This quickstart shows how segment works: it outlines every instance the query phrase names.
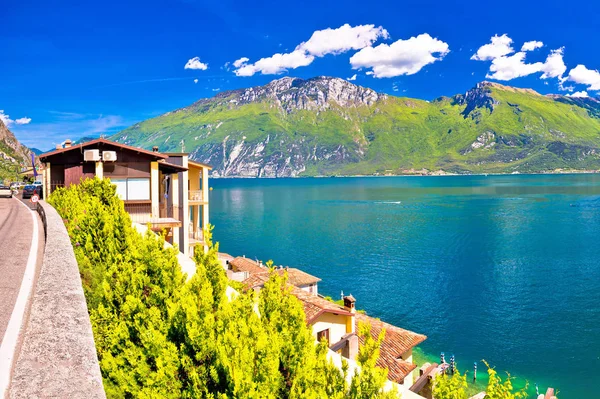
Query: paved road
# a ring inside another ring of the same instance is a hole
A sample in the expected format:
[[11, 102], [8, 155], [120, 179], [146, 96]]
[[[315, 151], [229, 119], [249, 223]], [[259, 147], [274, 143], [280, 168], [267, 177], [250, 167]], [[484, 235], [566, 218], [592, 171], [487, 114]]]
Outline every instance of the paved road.
[[[30, 251], [32, 240], [33, 222], [31, 212], [16, 199], [0, 198], [0, 314], [0, 342], [3, 338], [17, 298]], [[39, 243], [43, 245], [43, 240]]]

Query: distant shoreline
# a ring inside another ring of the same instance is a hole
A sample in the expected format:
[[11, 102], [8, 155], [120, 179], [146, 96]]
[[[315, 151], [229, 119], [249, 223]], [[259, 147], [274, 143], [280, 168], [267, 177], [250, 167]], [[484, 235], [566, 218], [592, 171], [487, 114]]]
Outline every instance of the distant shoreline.
[[320, 179], [333, 178], [374, 178], [397, 177], [452, 177], [461, 176], [465, 177], [474, 176], [516, 176], [520, 175], [524, 176], [545, 175], [570, 175], [593, 174], [600, 174], [600, 170], [566, 170], [564, 171], [513, 173], [499, 173], [495, 172], [485, 173], [448, 173], [450, 172], [438, 173], [434, 172], [430, 173], [385, 174], [377, 175], [327, 175], [305, 176], [284, 176], [278, 177], [260, 176], [210, 176], [210, 179], [303, 179], [316, 178]]

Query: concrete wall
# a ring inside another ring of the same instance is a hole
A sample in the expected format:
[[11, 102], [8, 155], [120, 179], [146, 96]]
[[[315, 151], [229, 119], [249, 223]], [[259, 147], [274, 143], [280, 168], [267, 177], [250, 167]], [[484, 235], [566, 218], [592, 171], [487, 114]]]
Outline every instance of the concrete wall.
[[25, 328], [22, 345], [13, 373], [9, 394], [9, 398], [105, 398], [92, 330], [78, 268], [70, 240], [62, 220], [54, 208], [40, 200], [40, 215], [45, 215], [46, 223], [46, 242], [40, 274], [31, 299], [31, 309], [28, 322]]

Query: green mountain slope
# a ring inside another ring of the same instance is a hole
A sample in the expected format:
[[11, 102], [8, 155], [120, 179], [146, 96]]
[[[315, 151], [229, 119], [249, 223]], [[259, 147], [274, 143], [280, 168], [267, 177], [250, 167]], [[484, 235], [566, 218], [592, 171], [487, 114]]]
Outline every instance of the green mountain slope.
[[261, 176], [272, 177], [309, 175], [396, 174], [439, 171], [459, 173], [516, 172], [537, 172], [558, 169], [600, 169], [600, 101], [590, 98], [583, 99], [560, 96], [543, 96], [531, 90], [514, 88], [484, 81], [463, 95], [443, 97], [431, 102], [382, 94], [337, 78], [319, 77], [307, 80], [292, 78], [278, 79], [264, 86], [221, 93], [213, 98], [201, 100], [189, 106], [137, 124], [113, 136], [118, 141], [147, 148], [157, 145], [161, 151], [181, 151], [182, 147], [193, 159], [213, 165], [215, 176]]

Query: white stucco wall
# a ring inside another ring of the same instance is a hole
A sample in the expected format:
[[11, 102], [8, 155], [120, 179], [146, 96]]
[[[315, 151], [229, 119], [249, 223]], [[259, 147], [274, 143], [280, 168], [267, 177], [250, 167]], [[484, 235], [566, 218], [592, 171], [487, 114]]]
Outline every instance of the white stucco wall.
[[325, 329], [329, 329], [329, 335], [330, 345], [334, 344], [340, 341], [342, 337], [346, 334], [346, 318], [350, 316], [341, 315], [337, 315], [330, 313], [322, 313], [313, 324], [313, 335], [317, 340], [317, 333]]

